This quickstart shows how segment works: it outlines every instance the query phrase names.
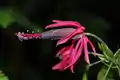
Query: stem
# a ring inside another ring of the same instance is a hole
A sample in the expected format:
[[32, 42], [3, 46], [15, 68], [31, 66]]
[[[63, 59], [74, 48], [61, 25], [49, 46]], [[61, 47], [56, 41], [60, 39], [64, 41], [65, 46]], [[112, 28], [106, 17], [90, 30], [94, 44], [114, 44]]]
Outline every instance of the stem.
[[111, 67], [112, 67], [113, 63], [111, 63], [108, 68], [108, 70], [107, 70], [103, 80], [106, 80], [106, 78], [109, 72]]
[[85, 33], [85, 35], [94, 37], [95, 38], [102, 43], [106, 44], [102, 39], [94, 34], [90, 33]]
[[86, 66], [86, 67], [82, 80], [88, 80], [88, 76], [89, 66]]
[[98, 64], [104, 60], [99, 60], [101, 61], [97, 61], [88, 65], [88, 67], [91, 67], [97, 64]]
[[[101, 53], [96, 53], [97, 56], [99, 56], [103, 57], [105, 55], [99, 54]], [[94, 55], [94, 53], [92, 52], [90, 52], [88, 53]]]
[[118, 66], [116, 66], [118, 70], [119, 78], [120, 76], [120, 70]]

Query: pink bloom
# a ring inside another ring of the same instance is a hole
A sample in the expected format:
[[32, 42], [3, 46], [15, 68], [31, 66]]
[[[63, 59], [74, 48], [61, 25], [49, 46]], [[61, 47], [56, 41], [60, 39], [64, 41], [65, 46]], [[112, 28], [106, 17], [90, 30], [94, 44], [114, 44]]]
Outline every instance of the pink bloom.
[[[62, 48], [59, 52], [58, 50], [58, 54], [57, 52], [56, 57], [59, 56], [63, 57], [62, 58], [61, 62], [55, 65], [55, 66], [51, 69], [56, 70], [56, 69], [62, 71], [68, 68], [66, 68], [66, 67], [71, 64], [74, 51], [75, 49], [74, 48], [74, 44], [75, 42], [74, 39], [72, 43], [74, 43], [70, 46]], [[70, 69], [73, 73], [73, 65], [71, 65], [70, 68]]]
[[47, 28], [45, 29], [49, 28], [55, 28], [61, 26], [68, 26], [66, 27], [71, 26], [72, 26], [76, 28], [82, 27], [80, 26], [82, 25], [78, 22], [72, 21], [64, 21], [58, 20], [54, 20], [52, 21], [56, 23], [52, 24], [49, 25], [45, 27]]
[[[80, 39], [78, 41], [75, 47], [69, 48], [71, 47], [66, 47], [59, 51], [57, 54], [58, 56], [58, 54], [61, 55], [62, 58], [61, 62], [54, 66], [53, 69], [53, 70], [57, 69], [60, 70], [64, 70], [70, 67], [71, 71], [74, 72], [73, 69], [73, 67], [80, 57], [82, 53], [83, 48], [84, 49], [85, 61], [89, 64], [90, 63], [88, 53], [87, 43], [89, 43], [93, 50], [94, 54], [96, 53], [95, 49], [93, 45], [89, 39], [87, 38], [88, 37], [83, 34], [80, 35], [82, 35]], [[72, 43], [72, 45], [75, 45], [75, 43]], [[67, 57], [68, 63], [66, 60]], [[68, 55], [66, 56], [64, 55]], [[61, 54], [60, 53], [61, 51]], [[69, 58], [68, 56], [69, 55]]]
[[[37, 38], [44, 39], [53, 37], [54, 38], [59, 37], [60, 40], [58, 40], [57, 45], [57, 46], [61, 44], [63, 44], [69, 41], [70, 40], [72, 40], [72, 42], [71, 46], [65, 47], [64, 47], [59, 51], [58, 52], [56, 55], [56, 57], [61, 56], [62, 58], [60, 62], [61, 63], [56, 64], [52, 69], [54, 70], [58, 70], [62, 71], [68, 69], [69, 67], [71, 71], [74, 72], [73, 69], [76, 63], [80, 57], [82, 53], [82, 51], [84, 52], [84, 56], [85, 60], [88, 64], [90, 64], [88, 52], [88, 48], [87, 44], [89, 43], [94, 53], [95, 56], [96, 54], [95, 48], [92, 43], [84, 33], [85, 29], [85, 27], [83, 27], [80, 23], [73, 21], [64, 21], [58, 20], [54, 20], [52, 21], [56, 23], [54, 23], [47, 26], [46, 25], [46, 29], [49, 28], [60, 28], [62, 29], [57, 29], [49, 30], [40, 34], [39, 33], [35, 34], [36, 33], [32, 34], [28, 34], [20, 33], [21, 32], [17, 33], [16, 34], [20, 40], [22, 39], [29, 40], [27, 39]], [[67, 27], [68, 28], [63, 28], [63, 26]], [[72, 28], [69, 27], [72, 26]], [[78, 39], [75, 39], [76, 38]]]
[[[84, 50], [85, 61], [89, 64], [90, 63], [88, 53], [88, 48], [87, 43], [89, 43], [92, 48], [92, 49], [95, 55], [96, 53], [95, 48], [92, 43], [88, 38], [88, 37], [84, 35], [84, 30], [86, 29], [77, 22], [71, 21], [62, 21], [56, 20], [58, 21], [53, 21], [57, 23], [49, 25], [48, 24], [47, 28], [52, 28], [64, 26], [73, 26], [77, 29], [76, 30], [66, 36], [61, 38], [57, 43], [57, 45], [59, 45], [67, 42], [74, 37], [78, 35], [81, 35], [81, 39], [80, 37], [75, 47], [75, 43], [72, 43], [72, 45], [74, 45], [72, 48], [68, 47], [66, 47], [59, 51], [60, 52], [56, 55], [60, 54], [61, 51], [61, 53], [62, 59], [60, 63], [59, 63], [53, 67], [54, 71], [56, 69], [60, 70], [64, 70], [70, 67], [72, 72], [73, 72], [73, 67], [76, 62], [80, 57], [82, 53], [83, 48]], [[63, 56], [63, 55], [67, 55], [68, 56]]]

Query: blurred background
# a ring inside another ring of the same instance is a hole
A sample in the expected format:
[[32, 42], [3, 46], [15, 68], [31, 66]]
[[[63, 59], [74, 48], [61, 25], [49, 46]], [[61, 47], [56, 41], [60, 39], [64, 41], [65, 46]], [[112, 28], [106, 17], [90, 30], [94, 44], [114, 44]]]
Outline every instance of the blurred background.
[[[119, 47], [120, 41], [119, 43], [120, 37], [119, 38], [120, 23], [119, 25], [120, 17], [119, 0], [113, 0], [109, 1], [101, 0], [1, 0], [0, 3], [0, 43], [1, 41], [0, 48], [0, 70], [1, 70], [8, 76], [10, 80], [51, 80], [49, 79], [56, 80], [81, 80], [84, 70], [85, 66], [83, 65], [85, 64], [84, 59], [81, 60], [79, 64], [77, 64], [75, 70], [75, 74], [73, 74], [68, 70], [61, 72], [52, 70], [51, 67], [60, 61], [54, 57], [58, 49], [56, 47], [56, 41], [46, 40], [39, 40], [39, 39], [20, 42], [18, 38], [14, 35], [17, 32], [25, 32], [28, 30], [38, 32], [46, 31], [43, 28], [47, 25], [51, 24], [53, 19], [62, 20], [72, 20], [80, 22], [81, 24], [87, 28], [87, 32], [90, 32], [95, 34], [102, 38], [108, 45], [113, 52], [115, 52]], [[96, 66], [90, 69], [88, 77], [89, 77], [89, 80], [96, 80], [97, 78], [97, 74], [100, 68], [101, 68], [101, 64]]]

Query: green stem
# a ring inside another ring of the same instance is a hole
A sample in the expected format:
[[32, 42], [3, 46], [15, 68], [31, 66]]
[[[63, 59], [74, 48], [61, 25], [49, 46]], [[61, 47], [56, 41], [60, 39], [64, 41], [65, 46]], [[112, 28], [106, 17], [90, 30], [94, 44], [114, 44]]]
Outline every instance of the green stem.
[[104, 60], [99, 60], [101, 61], [97, 61], [88, 65], [88, 67], [91, 67], [97, 64], [98, 64]]
[[[99, 54], [101, 53], [96, 53], [97, 56], [99, 56], [103, 57], [105, 55]], [[87, 53], [90, 54], [94, 55], [94, 53], [92, 52]]]
[[108, 68], [108, 70], [107, 70], [103, 80], [106, 80], [106, 78], [109, 72], [111, 67], [112, 67], [113, 63], [111, 63]]
[[85, 35], [94, 37], [95, 38], [102, 43], [106, 44], [102, 39], [94, 34], [90, 33], [85, 33]]
[[86, 67], [82, 80], [88, 80], [88, 76], [87, 78], [88, 75], [87, 74], [89, 70], [89, 66], [86, 66]]

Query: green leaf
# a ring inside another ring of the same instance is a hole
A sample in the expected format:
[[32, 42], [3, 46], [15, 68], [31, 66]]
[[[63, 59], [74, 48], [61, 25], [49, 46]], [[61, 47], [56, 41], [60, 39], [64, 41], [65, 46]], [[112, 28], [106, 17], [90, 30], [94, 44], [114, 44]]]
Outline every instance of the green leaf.
[[98, 41], [98, 46], [100, 50], [102, 50], [101, 45]]
[[12, 13], [12, 9], [8, 8], [3, 8], [1, 9], [0, 10], [0, 25], [2, 28], [6, 28], [15, 21], [12, 16], [11, 13]]
[[115, 59], [116, 63], [115, 61], [116, 65], [116, 66], [118, 70], [118, 72], [120, 77], [120, 49], [118, 49], [114, 55]]
[[119, 49], [115, 52], [114, 57], [116, 58], [120, 58], [120, 49]]
[[0, 80], [9, 80], [7, 76], [6, 77], [0, 69]]
[[[100, 72], [98, 73], [97, 80], [116, 80], [113, 78], [113, 73], [110, 71], [108, 72], [107, 76], [106, 76], [106, 72], [107, 72], [108, 68], [106, 67], [105, 66], [101, 68]], [[106, 77], [106, 78], [105, 78]]]
[[103, 43], [102, 43], [98, 46], [100, 46], [100, 48], [107, 60], [114, 62], [114, 56], [113, 52], [109, 49], [107, 45]]
[[114, 55], [116, 63], [120, 70], [120, 49], [118, 49]]
[[0, 77], [0, 80], [9, 80], [7, 76], [2, 76], [4, 77]]

